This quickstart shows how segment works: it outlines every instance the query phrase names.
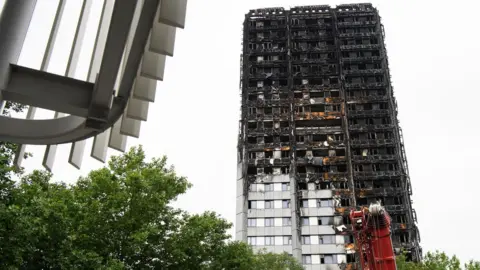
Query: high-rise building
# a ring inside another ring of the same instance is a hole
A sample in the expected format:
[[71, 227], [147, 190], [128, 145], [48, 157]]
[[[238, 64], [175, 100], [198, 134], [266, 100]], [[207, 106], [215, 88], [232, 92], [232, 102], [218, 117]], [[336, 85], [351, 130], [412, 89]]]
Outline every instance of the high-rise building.
[[345, 265], [352, 268], [356, 260], [355, 245], [348, 216], [350, 209], [368, 206], [372, 202], [381, 201], [392, 218], [392, 237], [396, 252], [407, 252], [409, 259], [418, 260], [421, 256], [416, 218], [410, 197], [412, 191], [401, 131], [397, 118], [397, 107], [391, 84], [383, 29], [378, 12], [371, 4], [349, 4], [334, 7], [326, 6], [302, 6], [289, 9], [271, 8], [252, 10], [246, 14], [243, 32], [243, 50], [241, 65], [241, 116], [238, 147], [237, 202], [236, 239], [247, 242], [255, 248], [276, 252], [288, 252], [303, 262], [308, 269], [338, 269]]

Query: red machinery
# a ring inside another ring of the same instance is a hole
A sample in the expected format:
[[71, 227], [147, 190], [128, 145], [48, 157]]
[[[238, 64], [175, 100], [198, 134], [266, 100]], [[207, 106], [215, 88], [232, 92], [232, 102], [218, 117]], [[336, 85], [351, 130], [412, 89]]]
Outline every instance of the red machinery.
[[390, 223], [391, 225], [391, 218], [379, 202], [371, 205], [368, 209], [364, 209], [360, 211], [350, 211], [350, 218], [357, 247], [360, 257], [361, 269], [366, 270], [396, 270], [396, 265], [391, 236]]

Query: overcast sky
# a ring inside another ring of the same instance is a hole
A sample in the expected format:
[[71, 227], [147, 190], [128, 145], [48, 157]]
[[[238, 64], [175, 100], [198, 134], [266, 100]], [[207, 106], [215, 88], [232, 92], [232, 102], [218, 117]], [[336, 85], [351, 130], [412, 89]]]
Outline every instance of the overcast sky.
[[[480, 234], [474, 231], [480, 219], [476, 211], [480, 203], [473, 199], [480, 194], [480, 180], [478, 173], [480, 157], [478, 113], [480, 46], [478, 14], [480, 2], [473, 0], [446, 1], [442, 0], [386, 0], [372, 2], [380, 11], [386, 31], [386, 40], [393, 83], [398, 104], [400, 124], [403, 129], [414, 194], [413, 201], [417, 213], [424, 251], [440, 249], [464, 259], [480, 259], [479, 250]], [[241, 32], [244, 15], [250, 9], [275, 6], [290, 7], [300, 5], [337, 4], [367, 1], [269, 0], [189, 0], [186, 28], [177, 32], [174, 58], [168, 58], [164, 81], [158, 84], [156, 102], [150, 106], [148, 122], [142, 124], [140, 140], [129, 138], [128, 146], [142, 144], [149, 157], [167, 155], [180, 174], [187, 177], [195, 186], [176, 203], [184, 209], [196, 213], [212, 209], [234, 223], [235, 217], [236, 149], [240, 101], [239, 80]], [[38, 69], [58, 0], [38, 0], [37, 8], [19, 64]], [[81, 1], [67, 0], [65, 14], [67, 19], [62, 23], [49, 72], [63, 74]], [[81, 171], [67, 163], [70, 145], [60, 146], [54, 169], [54, 180], [72, 183], [80, 176], [104, 165], [89, 157], [91, 143], [90, 139]], [[79, 69], [75, 78], [85, 79], [102, 1], [95, 0]], [[26, 149], [35, 155], [24, 163], [27, 170], [40, 169], [45, 147], [30, 146]], [[52, 118], [54, 112], [40, 111], [37, 118]], [[119, 154], [112, 149], [108, 154]]]

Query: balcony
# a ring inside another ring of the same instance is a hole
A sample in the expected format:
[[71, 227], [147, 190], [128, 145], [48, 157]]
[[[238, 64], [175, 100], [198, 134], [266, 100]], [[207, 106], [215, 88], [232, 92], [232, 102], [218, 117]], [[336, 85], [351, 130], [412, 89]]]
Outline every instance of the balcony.
[[249, 100], [245, 103], [250, 106], [262, 107], [267, 106], [271, 106], [288, 105], [290, 104], [288, 99], [270, 99], [266, 100]]
[[378, 146], [389, 146], [394, 145], [395, 141], [396, 140], [390, 139], [370, 139], [368, 140], [352, 140], [351, 142], [351, 146], [354, 147], [363, 146], [361, 147]]
[[339, 28], [355, 27], [370, 26], [375, 26], [377, 23], [377, 21], [355, 21], [353, 22], [338, 22], [337, 24]]
[[288, 121], [289, 115], [288, 113], [283, 113], [281, 114], [252, 114], [247, 116], [247, 120], [259, 120], [263, 121], [268, 120], [281, 120]]
[[330, 23], [320, 23], [312, 24], [298, 23], [300, 24], [295, 24], [290, 26], [291, 29], [306, 29], [304, 28], [311, 29], [328, 29], [333, 27], [334, 26]]
[[379, 124], [375, 125], [357, 124], [352, 124], [354, 125], [349, 125], [349, 131], [356, 131], [360, 132], [369, 131], [386, 131], [390, 130], [394, 128], [394, 125], [392, 124]]
[[303, 40], [315, 40], [313, 41], [320, 40], [333, 40], [334, 38], [335, 37], [331, 34], [322, 35], [318, 34], [308, 34], [306, 35], [296, 35], [292, 36], [292, 40], [296, 41]]
[[281, 36], [273, 35], [271, 36], [266, 36], [268, 37], [262, 36], [258, 37], [258, 36], [250, 37], [249, 36], [248, 41], [253, 42], [273, 41], [285, 41], [287, 40], [287, 36]]
[[352, 158], [353, 162], [358, 164], [367, 163], [377, 163], [393, 161], [397, 160], [397, 156], [396, 155], [392, 155], [385, 154], [381, 155], [366, 155], [368, 156], [354, 155]]
[[275, 158], [271, 157], [273, 158], [257, 159], [249, 159], [247, 164], [261, 167], [282, 166], [286, 166], [290, 165], [290, 158]]
[[356, 96], [350, 97], [352, 96], [347, 97], [347, 103], [365, 103], [373, 101], [386, 101], [388, 100], [388, 96], [386, 95], [371, 95], [367, 96]]
[[273, 66], [273, 67], [277, 66], [279, 67], [288, 65], [288, 61], [284, 60], [264, 60], [262, 61], [248, 61], [248, 65], [255, 66]]
[[287, 51], [288, 50], [284, 47], [274, 47], [270, 48], [247, 49], [247, 54], [252, 55], [260, 54], [262, 55], [266, 55], [274, 53], [286, 53]]
[[340, 112], [306, 112], [304, 113], [295, 113], [295, 120], [326, 120], [341, 119], [342, 113]]
[[345, 88], [348, 89], [354, 90], [355, 89], [383, 89], [387, 87], [387, 83], [381, 82], [367, 82], [363, 83], [345, 83]]
[[387, 212], [391, 214], [393, 213], [397, 213], [406, 212], [407, 210], [406, 206], [404, 205], [386, 205], [384, 206]]
[[362, 44], [360, 45], [341, 45], [339, 50], [346, 51], [363, 50], [381, 49], [381, 45], [379, 44]]
[[287, 25], [285, 24], [278, 24], [274, 25], [269, 25], [267, 26], [263, 25], [249, 26], [248, 28], [249, 32], [262, 32], [266, 30], [280, 30], [285, 29], [286, 31]]
[[321, 134], [326, 134], [339, 133], [343, 132], [342, 126], [315, 126], [313, 127], [296, 127], [295, 130], [295, 134], [298, 135], [302, 135]]
[[296, 161], [298, 165], [321, 165], [319, 166], [332, 165], [343, 164], [347, 161], [346, 160], [345, 156], [336, 156], [332, 157], [310, 157], [312, 158], [304, 157], [297, 157]]
[[386, 109], [378, 109], [374, 110], [348, 110], [347, 115], [350, 118], [360, 117], [379, 116], [385, 116], [390, 114], [390, 110]]
[[297, 173], [297, 178], [300, 180], [307, 181], [307, 182], [319, 180], [320, 181], [346, 181], [348, 174], [347, 172], [325, 172], [323, 173]]
[[366, 198], [386, 196], [392, 196], [403, 195], [404, 191], [400, 188], [390, 187], [386, 187], [382, 188], [356, 188], [355, 191], [355, 195], [360, 198]]
[[346, 11], [338, 12], [337, 15], [338, 18], [353, 17], [359, 17], [372, 16], [376, 16], [377, 14], [372, 10], [358, 10], [356, 11], [352, 11], [348, 12]]
[[338, 63], [338, 59], [326, 58], [298, 58], [292, 60], [292, 64], [332, 64], [330, 63], [334, 64]]
[[278, 91], [288, 91], [288, 87], [286, 86], [265, 86], [261, 87], [246, 87], [247, 92], [253, 93], [257, 92], [261, 92]]
[[267, 150], [271, 151], [272, 149], [279, 148], [282, 150], [285, 149], [290, 149], [290, 143], [288, 142], [272, 142], [270, 143], [248, 143], [246, 144], [247, 148], [248, 149], [252, 151], [256, 150], [263, 151]]
[[358, 180], [365, 180], [375, 178], [388, 178], [399, 177], [405, 174], [399, 171], [364, 171], [362, 172], [354, 172], [354, 178]]
[[354, 70], [343, 70], [342, 73], [346, 75], [371, 75], [382, 74], [386, 71], [383, 69], [365, 69], [363, 70], [358, 69]]
[[317, 77], [324, 76], [338, 76], [339, 74], [339, 73], [338, 69], [332, 69], [328, 70], [321, 70], [313, 71], [295, 72], [293, 74], [293, 78], [305, 78], [311, 76]]
[[324, 90], [337, 89], [337, 91], [340, 87], [340, 84], [303, 84], [299, 85], [294, 85], [293, 88], [295, 90], [302, 90], [306, 89], [313, 90]]
[[319, 52], [330, 51], [334, 51], [336, 50], [336, 46], [334, 45], [324, 45], [324, 46], [306, 47], [294, 48], [290, 50], [293, 52]]
[[288, 73], [284, 72], [268, 73], [263, 72], [259, 72], [254, 74], [249, 74], [246, 76], [250, 79], [252, 79], [259, 80], [269, 78], [286, 78], [288, 77]]
[[383, 60], [383, 57], [379, 56], [372, 56], [368, 57], [345, 57], [341, 58], [341, 62], [344, 63], [358, 63], [373, 62], [371, 63], [377, 62]]
[[303, 147], [304, 148], [306, 147], [314, 149], [344, 149], [345, 145], [344, 141], [308, 141], [306, 142], [296, 142], [297, 146], [299, 150]]
[[376, 36], [380, 35], [380, 32], [367, 32], [363, 33], [340, 33], [338, 34], [339, 38], [343, 38], [358, 37], [369, 37]]
[[247, 130], [247, 134], [251, 136], [273, 135], [289, 135], [289, 130], [291, 130], [287, 127], [285, 128], [265, 128], [249, 129]]

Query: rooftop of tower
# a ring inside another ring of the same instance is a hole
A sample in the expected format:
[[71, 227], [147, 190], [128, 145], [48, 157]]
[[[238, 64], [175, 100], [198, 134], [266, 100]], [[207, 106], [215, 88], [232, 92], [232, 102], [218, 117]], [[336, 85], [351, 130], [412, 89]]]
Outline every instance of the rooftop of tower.
[[339, 12], [360, 11], [371, 11], [376, 10], [371, 3], [357, 3], [355, 4], [344, 4], [335, 6], [325, 5], [317, 5], [297, 6], [287, 9], [280, 7], [274, 7], [257, 9], [253, 9], [249, 11], [247, 15], [252, 17], [257, 16], [281, 15], [288, 11], [294, 14], [315, 14], [329, 12], [332, 10]]

